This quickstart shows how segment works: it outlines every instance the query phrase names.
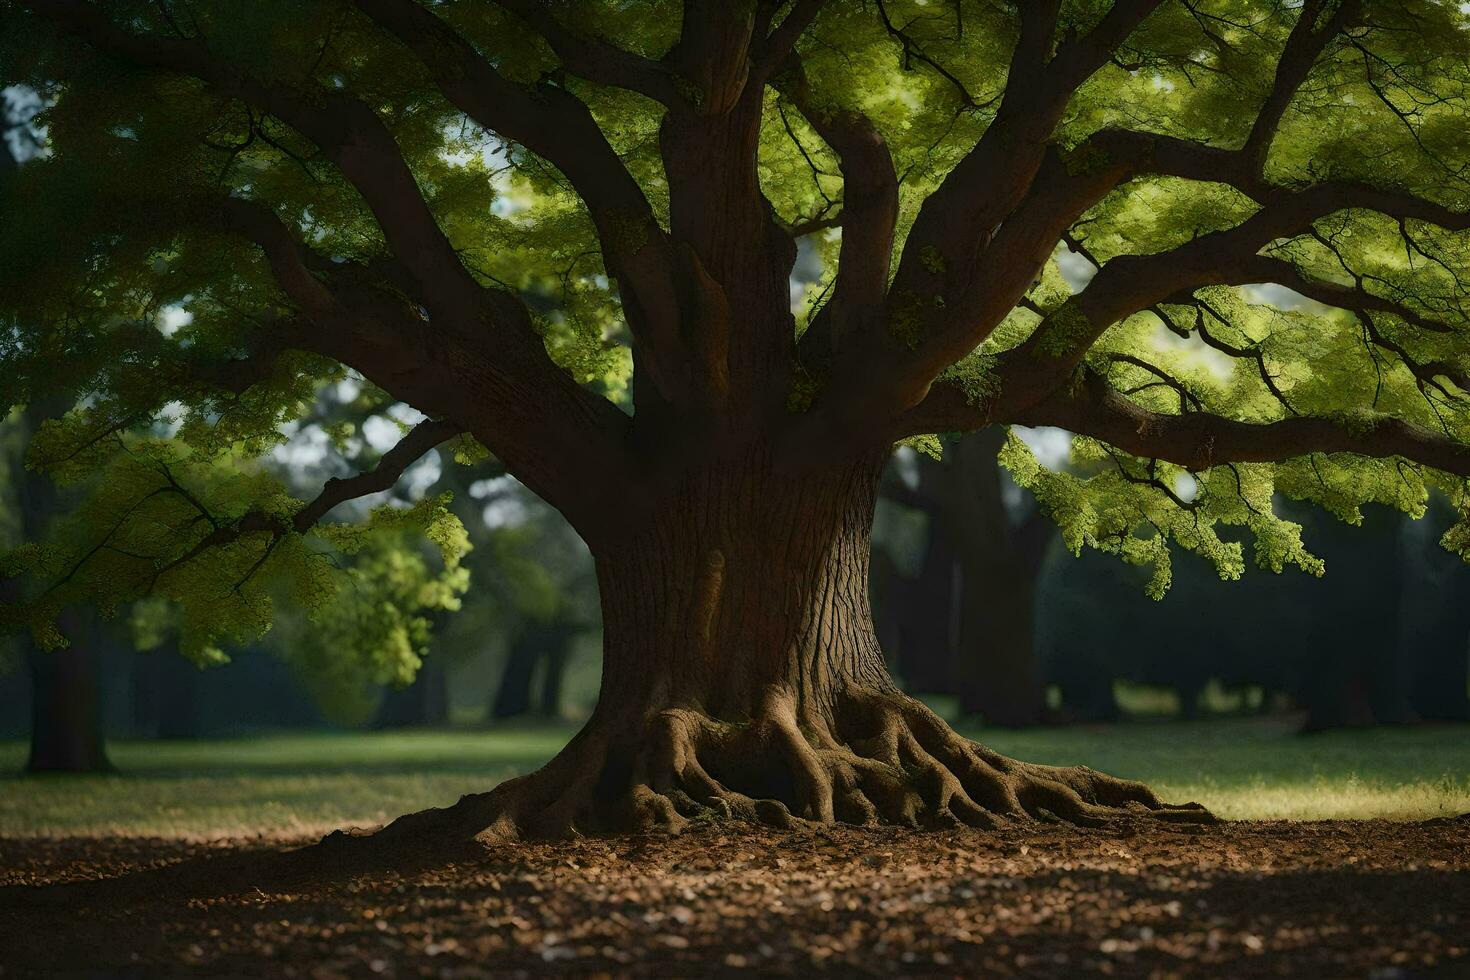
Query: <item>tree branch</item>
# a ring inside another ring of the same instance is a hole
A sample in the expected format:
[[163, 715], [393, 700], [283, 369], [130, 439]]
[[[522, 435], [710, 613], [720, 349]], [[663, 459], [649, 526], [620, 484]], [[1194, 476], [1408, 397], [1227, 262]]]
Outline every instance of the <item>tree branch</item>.
[[1297, 22], [1289, 35], [1277, 67], [1272, 87], [1256, 117], [1249, 135], [1241, 151], [1257, 175], [1262, 172], [1271, 145], [1285, 112], [1326, 46], [1361, 10], [1361, 0], [1338, 0], [1337, 9], [1319, 29], [1317, 22], [1330, 0], [1303, 0]]
[[389, 246], [419, 281], [424, 293], [436, 303], [456, 302], [463, 307], [477, 306], [480, 288], [461, 263], [432, 215], [390, 131], [367, 105], [345, 94], [323, 88], [297, 89], [258, 81], [210, 50], [200, 39], [137, 35], [115, 25], [102, 7], [79, 0], [21, 0], [28, 8], [103, 52], [139, 66], [198, 78], [225, 96], [235, 97], [279, 118], [313, 142], [356, 188], [376, 217]]
[[749, 81], [751, 85], [764, 85], [794, 51], [797, 43], [825, 5], [827, 0], [798, 0], [777, 27], [758, 44]]
[[1278, 462], [1317, 453], [1345, 453], [1374, 458], [1400, 457], [1451, 474], [1470, 477], [1470, 446], [1386, 414], [1364, 413], [1339, 419], [1316, 416], [1296, 416], [1268, 423], [1245, 423], [1205, 411], [1171, 414], [1149, 410], [1124, 397], [1096, 372], [1084, 369], [1077, 383], [1027, 407], [967, 402], [956, 386], [941, 385], [894, 430], [895, 437], [935, 431], [968, 431], [994, 424], [1057, 427], [1099, 440], [1131, 455], [1174, 463], [1194, 472], [1229, 463]]
[[[221, 524], [195, 501], [195, 506], [215, 525], [213, 530], [187, 551], [158, 569], [153, 580], [201, 556], [205, 551], [232, 543], [251, 533], [267, 533], [275, 540], [289, 533], [305, 534], [337, 506], [351, 500], [390, 489], [407, 469], [436, 446], [465, 431], [450, 421], [426, 420], [417, 425], [384, 454], [372, 469], [348, 478], [329, 478], [319, 495], [307, 503], [287, 522], [262, 511], [249, 511], [232, 524]], [[175, 492], [184, 493], [175, 483]]]
[[1325, 305], [1361, 314], [1373, 312], [1388, 313], [1419, 329], [1439, 334], [1456, 332], [1454, 326], [1427, 316], [1394, 300], [1368, 292], [1361, 284], [1354, 286], [1321, 280], [1304, 275], [1297, 266], [1288, 261], [1267, 256], [1254, 256], [1237, 266], [1237, 272], [1231, 278], [1243, 283], [1273, 283], [1290, 289], [1308, 298]]
[[[587, 206], [599, 237], [606, 268], [619, 282], [626, 320], [643, 357], [639, 360], [666, 398], [678, 398], [686, 387], [683, 351], [679, 338], [680, 302], [674, 280], [677, 260], [642, 191], [593, 118], [586, 105], [565, 89], [543, 83], [534, 90], [506, 79], [468, 41], [417, 0], [356, 0], [356, 7], [415, 54], [446, 98], [480, 126], [526, 147], [562, 171]], [[532, 3], [526, 12], [537, 19], [550, 14], [537, 14]]]
[[638, 92], [672, 109], [683, 109], [688, 103], [679, 92], [673, 75], [665, 65], [640, 56], [599, 38], [582, 35], [561, 22], [543, 0], [493, 0], [496, 4], [513, 14], [529, 26], [547, 42], [568, 73], [593, 82]]
[[[1110, 59], [1116, 48], [1163, 0], [1119, 0], [1088, 34], [1064, 40], [1048, 62], [1061, 5], [1054, 0], [1032, 4], [1020, 4], [1019, 36], [1011, 58], [1005, 93], [994, 120], [979, 141], [925, 201], [905, 241], [883, 315], [891, 322], [901, 319], [908, 351], [888, 337], [881, 340], [839, 388], [863, 393], [861, 397], [880, 404], [875, 411], [902, 411], [922, 397], [937, 374], [977, 345], [1022, 296], [1062, 231], [1117, 180], [1111, 173], [1072, 175], [1049, 141], [1074, 91]], [[870, 383], [877, 363], [890, 364], [880, 385]]]
[[1004, 419], [1012, 424], [1056, 426], [1100, 440], [1138, 457], [1165, 460], [1195, 471], [1230, 462], [1277, 462], [1316, 453], [1345, 453], [1374, 458], [1400, 457], [1432, 468], [1462, 476], [1470, 476], [1470, 446], [1384, 414], [1365, 414], [1348, 421], [1303, 415], [1268, 423], [1246, 423], [1203, 412], [1174, 415], [1151, 411], [1129, 401], [1093, 372], [1085, 372], [1080, 384]]
[[[584, 470], [627, 476], [626, 416], [605, 399], [583, 389], [552, 362], [524, 304], [513, 294], [483, 288], [466, 270], [431, 213], [390, 131], [368, 106], [342, 92], [261, 83], [213, 52], [200, 40], [134, 34], [115, 25], [103, 8], [76, 0], [22, 0], [30, 9], [106, 54], [145, 68], [193, 76], [225, 95], [241, 99], [281, 119], [317, 145], [355, 187], [376, 216], [392, 252], [410, 276], [417, 304], [394, 298], [377, 283], [351, 280], [362, 271], [351, 267], [301, 270], [307, 257], [275, 228], [256, 227], [284, 289], [322, 331], [311, 348], [354, 367], [375, 383], [428, 414], [456, 419], [516, 471], [525, 484], [559, 508], [586, 535], [595, 535], [607, 509], [599, 491], [582, 478]], [[432, 46], [439, 19], [411, 0], [359, 0], [362, 6], [382, 5], [386, 17], [400, 17], [413, 40]], [[454, 76], [456, 68], [441, 50], [433, 62]], [[392, 323], [391, 338], [361, 328]], [[462, 55], [478, 56], [450, 32]], [[438, 329], [425, 330], [424, 309]], [[549, 114], [544, 105], [538, 111], [544, 128]], [[494, 71], [480, 61], [482, 70], [498, 81]]]
[[[1233, 285], [1270, 280], [1267, 274], [1284, 271], [1274, 264], [1264, 269], [1257, 252], [1269, 243], [1307, 232], [1317, 220], [1344, 209], [1374, 210], [1396, 218], [1425, 220], [1450, 230], [1470, 229], [1470, 213], [1460, 213], [1414, 195], [1349, 181], [1328, 181], [1299, 190], [1256, 188], [1265, 205], [1249, 218], [1230, 229], [1206, 234], [1176, 248], [1146, 256], [1123, 255], [1106, 262], [1088, 286], [1045, 319], [1025, 342], [1002, 356], [1000, 374], [1009, 399], [1040, 398], [1067, 379], [1089, 348], [1108, 327], [1137, 312], [1206, 285]], [[1302, 280], [1298, 283], [1325, 295], [1331, 287]], [[1357, 302], [1372, 303], [1371, 298], [1357, 297]]]
[[841, 339], [838, 333], [873, 332], [880, 324], [898, 213], [898, 179], [886, 142], [871, 121], [860, 112], [815, 105], [800, 58], [790, 55], [774, 85], [793, 104], [812, 128], [836, 154], [843, 179], [841, 223], [843, 231], [832, 298], [802, 338], [803, 358], [817, 363], [833, 354]]
[[465, 432], [464, 428], [447, 420], [426, 420], [417, 424], [397, 443], [384, 453], [373, 469], [345, 478], [334, 478], [327, 480], [321, 492], [292, 518], [292, 530], [302, 533], [320, 521], [335, 507], [347, 501], [390, 489], [407, 469], [439, 444]]

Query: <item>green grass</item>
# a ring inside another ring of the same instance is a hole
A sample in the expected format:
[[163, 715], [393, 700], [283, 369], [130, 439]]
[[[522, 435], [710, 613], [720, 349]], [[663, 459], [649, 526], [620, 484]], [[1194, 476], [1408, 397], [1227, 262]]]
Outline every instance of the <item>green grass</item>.
[[1160, 722], [1045, 730], [968, 732], [1004, 754], [1029, 761], [1060, 765], [1083, 764], [1113, 774], [1147, 781], [1166, 801], [1199, 801], [1226, 819], [1369, 819], [1417, 820], [1470, 812], [1470, 725], [1347, 731], [1301, 736], [1290, 719], [1236, 719], [1193, 722]]
[[[200, 837], [319, 834], [341, 825], [376, 825], [406, 811], [447, 803], [534, 767], [552, 755], [571, 734], [571, 728], [510, 728], [486, 731], [390, 733], [299, 734], [191, 742], [120, 741], [113, 744], [114, 776], [11, 776], [24, 762], [24, 745], [0, 741], [0, 824], [0, 836], [119, 834]], [[1470, 812], [1470, 731], [1465, 726], [1296, 736], [1288, 720], [1231, 719], [1190, 723], [1156, 723], [1015, 732], [970, 732], [1008, 756], [1054, 764], [1085, 763], [1095, 768], [1148, 781], [1167, 798], [1199, 800], [1224, 817], [1237, 819], [1424, 818]]]

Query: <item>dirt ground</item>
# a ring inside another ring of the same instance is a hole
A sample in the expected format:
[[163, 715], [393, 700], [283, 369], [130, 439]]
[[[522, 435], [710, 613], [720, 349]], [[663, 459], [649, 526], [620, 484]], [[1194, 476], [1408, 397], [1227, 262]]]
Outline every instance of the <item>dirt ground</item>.
[[237, 841], [202, 844], [133, 839], [0, 839], [0, 975], [333, 977], [609, 975], [710, 976], [739, 974], [1073, 977], [1083, 975], [1170, 977], [1470, 977], [1470, 820], [1469, 816], [1412, 824], [1378, 822], [1238, 823], [1207, 827], [1138, 824], [1093, 831], [1047, 826], [1001, 833], [838, 829], [813, 833], [710, 826], [675, 838], [590, 839], [574, 843], [507, 845], [403, 862], [396, 869], [365, 868], [344, 848], [282, 857], [279, 843]]

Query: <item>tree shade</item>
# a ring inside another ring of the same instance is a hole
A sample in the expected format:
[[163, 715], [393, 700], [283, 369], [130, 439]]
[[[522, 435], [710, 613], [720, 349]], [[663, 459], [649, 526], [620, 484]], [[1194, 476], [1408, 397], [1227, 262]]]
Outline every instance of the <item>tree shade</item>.
[[[1215, 528], [1244, 525], [1262, 566], [1320, 569], [1272, 494], [1317, 501], [1352, 522], [1366, 501], [1420, 513], [1432, 485], [1466, 511], [1465, 168], [1470, 15], [1433, 0], [1024, 2], [588, 2], [357, 0], [162, 3], [8, 0], [0, 59], [9, 78], [43, 93], [50, 154], [9, 178], [0, 252], [6, 337], [0, 391], [8, 405], [66, 391], [79, 405], [37, 437], [30, 458], [57, 478], [97, 487], [55, 539], [13, 552], [7, 564], [49, 583], [7, 614], [51, 643], [62, 606], [162, 595], [180, 606], [196, 652], [262, 632], [280, 595], [321, 606], [335, 586], [323, 548], [361, 548], [365, 528], [322, 521], [339, 502], [390, 486], [419, 456], [452, 439], [466, 461], [486, 450], [571, 521], [597, 558], [606, 638], [603, 698], [586, 732], [544, 772], [435, 819], [512, 832], [681, 824], [694, 812], [738, 812], [770, 819], [1004, 822], [1050, 814], [1089, 823], [1126, 804], [1179, 818], [1143, 788], [1090, 773], [1015, 764], [962, 740], [889, 682], [867, 612], [867, 552], [878, 471], [896, 441], [932, 448], [933, 434], [1015, 424], [1070, 429], [1093, 476], [1050, 473], [1014, 438], [1002, 458], [1075, 548], [1094, 546], [1154, 567], [1153, 591], [1168, 587], [1170, 548], [1187, 548], [1238, 577], [1243, 548]], [[351, 372], [425, 415], [374, 468], [302, 502], [243, 462], [268, 450], [321, 384]], [[453, 567], [464, 535], [439, 501], [377, 512], [373, 524], [424, 527]], [[823, 279], [793, 303], [790, 275], [802, 241], [823, 260]], [[157, 328], [160, 310], [179, 305], [194, 319], [170, 334]], [[1069, 287], [1062, 264], [1091, 266], [1084, 286]], [[179, 425], [166, 439], [148, 429], [167, 412]], [[1463, 519], [1445, 543], [1466, 547]]]

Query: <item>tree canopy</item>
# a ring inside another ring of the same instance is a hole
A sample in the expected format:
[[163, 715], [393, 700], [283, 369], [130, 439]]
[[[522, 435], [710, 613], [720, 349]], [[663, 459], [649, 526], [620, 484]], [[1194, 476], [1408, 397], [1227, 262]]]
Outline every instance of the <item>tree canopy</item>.
[[[565, 0], [115, 0], [0, 0], [0, 82], [40, 93], [46, 152], [5, 179], [0, 245], [0, 399], [9, 408], [63, 395], [75, 408], [44, 426], [30, 450], [31, 465], [88, 488], [70, 521], [7, 557], [6, 572], [46, 582], [6, 616], [51, 642], [62, 605], [162, 596], [179, 605], [197, 651], [263, 632], [281, 595], [324, 609], [338, 588], [330, 553], [360, 549], [371, 529], [422, 528], [455, 567], [465, 535], [440, 498], [378, 510], [366, 527], [322, 520], [341, 502], [389, 487], [419, 456], [447, 442], [466, 464], [490, 452], [596, 545], [699, 445], [765, 433], [796, 456], [837, 456], [994, 424], [1065, 427], [1096, 466], [1087, 477], [1047, 471], [1013, 438], [1004, 461], [1077, 547], [1098, 547], [1155, 567], [1154, 589], [1166, 588], [1171, 546], [1198, 552], [1235, 577], [1245, 557], [1220, 524], [1248, 527], [1262, 565], [1316, 567], [1294, 524], [1272, 513], [1274, 493], [1318, 502], [1351, 521], [1366, 501], [1418, 512], [1437, 486], [1465, 513], [1470, 444], [1466, 287], [1470, 13], [1439, 0], [826, 0]], [[374, 466], [302, 500], [254, 461], [280, 443], [283, 426], [311, 411], [318, 387], [351, 376], [423, 415]], [[793, 298], [790, 274], [800, 248], [820, 260], [821, 278]], [[1457, 551], [1470, 545], [1464, 522], [1445, 539]]]

